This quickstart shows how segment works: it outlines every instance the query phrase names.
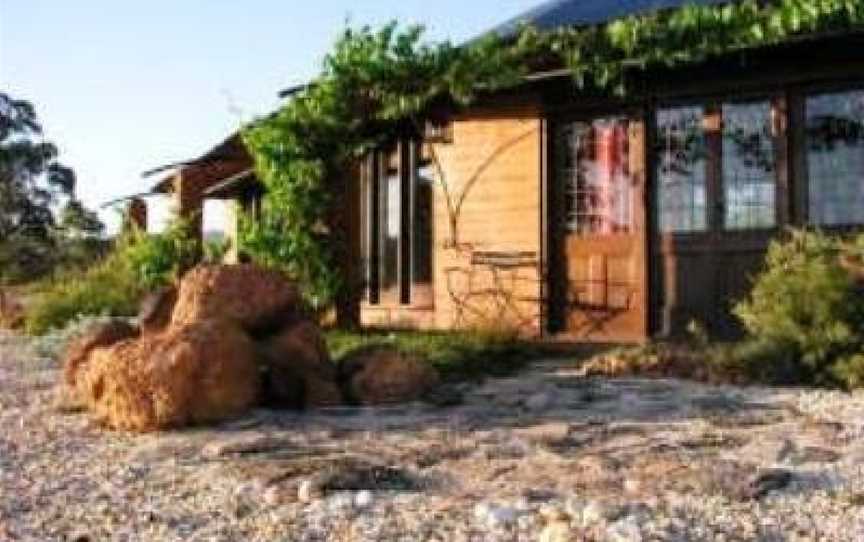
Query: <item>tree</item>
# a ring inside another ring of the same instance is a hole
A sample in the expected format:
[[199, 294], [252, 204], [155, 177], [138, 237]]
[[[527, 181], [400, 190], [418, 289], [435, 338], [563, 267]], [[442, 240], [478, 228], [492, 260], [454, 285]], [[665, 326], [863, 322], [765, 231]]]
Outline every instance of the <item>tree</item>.
[[89, 238], [100, 236], [104, 230], [104, 225], [96, 212], [86, 208], [80, 200], [76, 199], [70, 199], [60, 211], [58, 227], [65, 237], [74, 239]]
[[[17, 99], [0, 92], [0, 279], [13, 280], [36, 277], [50, 271], [59, 263], [57, 245], [65, 240], [67, 235], [78, 238], [98, 236], [103, 228], [95, 213], [86, 209], [75, 197], [76, 176], [73, 170], [59, 162], [57, 146], [43, 139], [43, 131], [32, 104], [24, 100]], [[61, 208], [60, 227], [56, 215]]]

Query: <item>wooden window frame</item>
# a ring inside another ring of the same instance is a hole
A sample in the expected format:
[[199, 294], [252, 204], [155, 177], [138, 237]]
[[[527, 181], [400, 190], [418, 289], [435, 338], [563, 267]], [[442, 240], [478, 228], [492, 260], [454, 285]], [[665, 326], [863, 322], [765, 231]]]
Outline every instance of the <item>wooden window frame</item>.
[[[703, 129], [708, 120], [711, 109], [711, 99], [693, 99], [657, 102], [651, 107], [650, 116], [645, 117], [652, 123], [646, 126], [646, 130], [650, 136], [646, 138], [646, 167], [650, 184], [646, 189], [653, 203], [649, 213], [652, 217], [651, 226], [651, 232], [657, 232], [664, 237], [686, 238], [692, 236], [704, 235], [713, 231], [712, 220], [712, 195], [715, 191], [714, 178], [713, 158], [706, 159], [705, 168], [705, 187], [706, 193], [705, 216], [705, 229], [672, 230], [668, 231], [661, 230], [662, 218], [660, 204], [660, 188], [658, 170], [658, 161], [656, 152], [658, 112], [665, 109], [675, 109], [691, 107], [700, 107], [703, 111]], [[705, 133], [705, 142], [709, 152], [713, 152], [710, 135]]]
[[[384, 233], [381, 229], [380, 215], [384, 206], [380, 184], [387, 174], [388, 162], [394, 147], [390, 146], [370, 152], [366, 159], [362, 196], [366, 210], [361, 215], [363, 231], [366, 237], [367, 257], [365, 262], [365, 300], [367, 305], [378, 308], [397, 308], [432, 309], [431, 304], [427, 303], [422, 306], [415, 302], [413, 294], [414, 256], [413, 235], [417, 220], [417, 191], [419, 159], [422, 142], [416, 138], [406, 137], [397, 140], [395, 145], [400, 189], [399, 200], [400, 207], [397, 252], [397, 296], [388, 300], [382, 296], [380, 280], [384, 263], [381, 254]], [[434, 258], [434, 241], [430, 250], [430, 258]], [[433, 285], [434, 289], [434, 269], [433, 265]]]
[[790, 207], [793, 219], [792, 223], [798, 227], [840, 232], [859, 230], [864, 226], [864, 222], [851, 224], [811, 224], [810, 193], [813, 181], [810, 177], [807, 147], [806, 122], [806, 105], [808, 97], [826, 94], [835, 94], [858, 91], [864, 92], [864, 79], [853, 78], [841, 80], [789, 86], [789, 146], [791, 170], [794, 181], [794, 193]]
[[363, 206], [361, 217], [365, 242], [365, 259], [364, 263], [366, 300], [369, 304], [376, 305], [380, 304], [380, 222], [378, 218], [380, 214], [380, 198], [378, 178], [381, 170], [379, 153], [373, 151], [367, 158], [364, 169], [363, 184], [361, 195]]
[[[594, 123], [601, 120], [618, 122], [624, 120], [627, 124], [627, 155], [628, 161], [634, 151], [630, 139], [633, 120], [638, 118], [640, 123], [644, 116], [641, 111], [630, 109], [621, 109], [619, 113], [600, 114], [593, 117], [586, 117], [582, 115], [575, 115], [570, 118], [564, 117], [557, 119], [551, 126], [550, 138], [551, 144], [555, 146], [554, 153], [554, 159], [561, 160], [560, 150], [557, 146], [559, 132], [563, 127], [578, 124], [583, 124], [591, 129], [595, 128]], [[566, 232], [583, 237], [593, 237], [603, 235], [632, 235], [637, 227], [636, 196], [631, 191], [628, 201], [630, 208], [628, 212], [628, 221], [626, 225], [626, 231], [620, 231], [603, 233], [596, 231], [591, 231], [591, 228], [583, 229], [584, 224], [580, 222], [579, 216], [590, 216], [586, 214], [581, 215], [576, 210], [576, 218], [573, 218], [569, 205], [568, 188], [563, 185], [560, 177], [553, 180], [562, 194], [561, 206], [562, 226]], [[577, 194], [572, 195], [575, 204], [578, 208], [578, 183], [575, 189]], [[560, 164], [556, 161], [553, 166], [557, 173]], [[628, 162], [628, 174], [633, 174], [629, 170], [630, 165]]]
[[[743, 232], [776, 231], [788, 222], [789, 176], [789, 125], [788, 96], [786, 91], [778, 91], [761, 94], [755, 94], [724, 98], [715, 102], [720, 124], [717, 161], [715, 176], [716, 189], [718, 198], [715, 203], [716, 221], [716, 231], [728, 233]], [[725, 220], [728, 209], [725, 193], [725, 183], [723, 165], [723, 130], [725, 121], [722, 112], [723, 105], [751, 104], [761, 102], [768, 102], [770, 120], [773, 124], [772, 129], [775, 191], [774, 198], [774, 222], [773, 226], [728, 228]]]
[[[793, 213], [790, 208], [792, 198], [790, 188], [793, 170], [790, 155], [796, 147], [792, 146], [792, 111], [789, 104], [791, 100], [789, 87], [782, 86], [775, 89], [757, 92], [709, 94], [689, 96], [685, 98], [659, 100], [653, 104], [650, 131], [652, 140], [656, 139], [657, 111], [685, 107], [702, 107], [704, 111], [703, 123], [705, 127], [705, 137], [709, 155], [706, 162], [706, 228], [702, 230], [684, 231], [662, 231], [660, 227], [661, 219], [659, 207], [659, 181], [656, 170], [657, 160], [653, 146], [648, 148], [652, 185], [649, 189], [652, 194], [652, 229], [663, 238], [684, 238], [716, 234], [731, 234], [753, 232], [778, 231], [788, 224]], [[775, 166], [775, 222], [772, 227], [725, 228], [726, 208], [723, 165], [723, 105], [761, 102], [769, 102], [774, 117], [778, 123], [774, 144]]]
[[[809, 197], [810, 185], [806, 147], [806, 98], [814, 94], [839, 93], [864, 89], [864, 79], [859, 75], [839, 75], [815, 81], [783, 81], [772, 84], [768, 83], [758, 90], [737, 91], [672, 93], [667, 92], [651, 101], [649, 108], [650, 114], [649, 134], [653, 139], [656, 128], [656, 112], [661, 109], [687, 106], [757, 101], [761, 99], [780, 103], [782, 129], [777, 146], [778, 160], [777, 224], [774, 229], [778, 230], [790, 225], [797, 227], [819, 227], [810, 223]], [[711, 229], [698, 232], [661, 232], [656, 190], [657, 184], [653, 146], [649, 146], [649, 187], [653, 203], [649, 210], [653, 232], [663, 238], [686, 238], [690, 236], [711, 233]], [[845, 231], [862, 228], [861, 224], [836, 226], [822, 226], [822, 229]], [[747, 232], [751, 229], [727, 230], [712, 230], [724, 233]]]

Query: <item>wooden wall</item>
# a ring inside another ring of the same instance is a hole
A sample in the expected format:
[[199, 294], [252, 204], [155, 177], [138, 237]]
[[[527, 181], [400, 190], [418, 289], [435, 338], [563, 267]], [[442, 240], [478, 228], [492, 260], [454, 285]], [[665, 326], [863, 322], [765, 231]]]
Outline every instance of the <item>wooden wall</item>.
[[423, 307], [361, 307], [361, 324], [369, 326], [451, 329], [517, 329], [525, 335], [538, 335], [541, 330], [541, 179], [541, 155], [542, 123], [539, 108], [532, 106], [513, 107], [496, 103], [494, 109], [468, 111], [455, 118], [452, 127], [452, 141], [434, 144], [434, 155], [438, 164], [434, 208], [434, 305]]
[[[646, 193], [638, 198], [646, 213], [644, 228], [649, 234], [639, 255], [648, 292], [641, 303], [648, 305], [647, 322], [639, 323], [639, 339], [646, 335], [674, 335], [684, 330], [690, 320], [697, 319], [718, 336], [735, 329], [729, 306], [749, 290], [751, 277], [761, 264], [767, 242], [781, 231], [781, 226], [806, 224], [804, 171], [800, 157], [786, 160], [788, 142], [779, 146], [778, 227], [764, 231], [720, 231], [715, 227], [701, 235], [658, 234], [654, 164], [652, 160], [653, 117], [658, 107], [692, 104], [713, 104], [747, 97], [800, 104], [802, 93], [818, 89], [839, 89], [862, 85], [864, 34], [735, 53], [686, 69], [660, 69], [644, 74], [632, 73], [633, 93], [624, 101], [588, 91], [576, 94], [568, 77], [529, 85], [508, 97], [483, 100], [485, 110], [475, 109], [454, 118], [452, 143], [435, 145], [454, 207], [459, 203], [453, 235], [445, 192], [438, 185], [435, 199], [434, 305], [423, 307], [361, 307], [362, 323], [390, 327], [428, 328], [515, 327], [527, 334], [539, 334], [548, 320], [552, 332], [560, 332], [555, 301], [569, 298], [550, 280], [551, 304], [543, 300], [542, 246], [547, 245], [552, 277], [563, 272], [556, 261], [565, 255], [555, 240], [557, 221], [544, 219], [543, 196], [559, 201], [544, 185], [542, 177], [544, 116], [551, 124], [562, 118], [628, 112], [645, 116], [648, 155]], [[793, 126], [788, 111], [780, 116]], [[792, 131], [790, 142], [804, 137]], [[708, 205], [722, 203], [715, 197]]]

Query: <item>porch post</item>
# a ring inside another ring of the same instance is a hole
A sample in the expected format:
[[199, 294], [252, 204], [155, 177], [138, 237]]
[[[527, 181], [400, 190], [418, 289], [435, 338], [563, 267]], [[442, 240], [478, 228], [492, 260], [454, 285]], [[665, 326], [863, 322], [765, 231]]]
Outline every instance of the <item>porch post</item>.
[[125, 210], [123, 222], [123, 233], [135, 230], [147, 233], [148, 223], [148, 210], [147, 203], [141, 198], [136, 197], [129, 200]]
[[201, 182], [201, 176], [196, 174], [195, 168], [184, 168], [177, 173], [174, 180], [174, 211], [178, 218], [186, 222], [190, 236], [196, 243], [200, 249], [203, 244], [203, 192], [207, 184]]

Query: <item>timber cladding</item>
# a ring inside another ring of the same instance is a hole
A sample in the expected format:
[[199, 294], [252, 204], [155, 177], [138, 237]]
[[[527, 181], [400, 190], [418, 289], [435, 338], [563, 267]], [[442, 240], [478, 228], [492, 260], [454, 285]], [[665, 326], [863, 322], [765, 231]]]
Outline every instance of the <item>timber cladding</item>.
[[[742, 53], [683, 70], [661, 70], [644, 75], [627, 101], [574, 92], [569, 79], [552, 80], [503, 95], [483, 96], [482, 105], [456, 114], [431, 145], [435, 172], [431, 296], [425, 272], [422, 290], [398, 276], [412, 293], [395, 304], [362, 305], [361, 323], [391, 327], [458, 329], [472, 328], [515, 329], [528, 336], [552, 332], [565, 339], [641, 342], [652, 336], [680, 336], [695, 320], [716, 337], [734, 336], [741, 331], [730, 308], [749, 291], [754, 274], [761, 268], [767, 244], [789, 226], [814, 225], [831, 229], [860, 228], [862, 212], [849, 199], [860, 197], [860, 113], [864, 98], [860, 38], [838, 43], [823, 41], [774, 50]], [[401, 251], [403, 259], [416, 247]]]
[[390, 305], [376, 306], [364, 304], [360, 312], [363, 325], [413, 328], [518, 330], [521, 334], [536, 335], [540, 333], [541, 297], [540, 247], [541, 155], [542, 122], [539, 110], [533, 107], [520, 107], [464, 113], [452, 120], [452, 139], [445, 143], [432, 143], [435, 181], [433, 244], [433, 293], [431, 306]]
[[541, 122], [539, 111], [533, 108], [498, 110], [494, 116], [481, 112], [456, 118], [453, 125], [453, 143], [436, 145], [435, 151], [444, 178], [439, 179], [435, 202], [435, 298], [436, 326], [447, 328], [514, 328], [523, 333], [539, 333], [541, 306], [540, 246]]

